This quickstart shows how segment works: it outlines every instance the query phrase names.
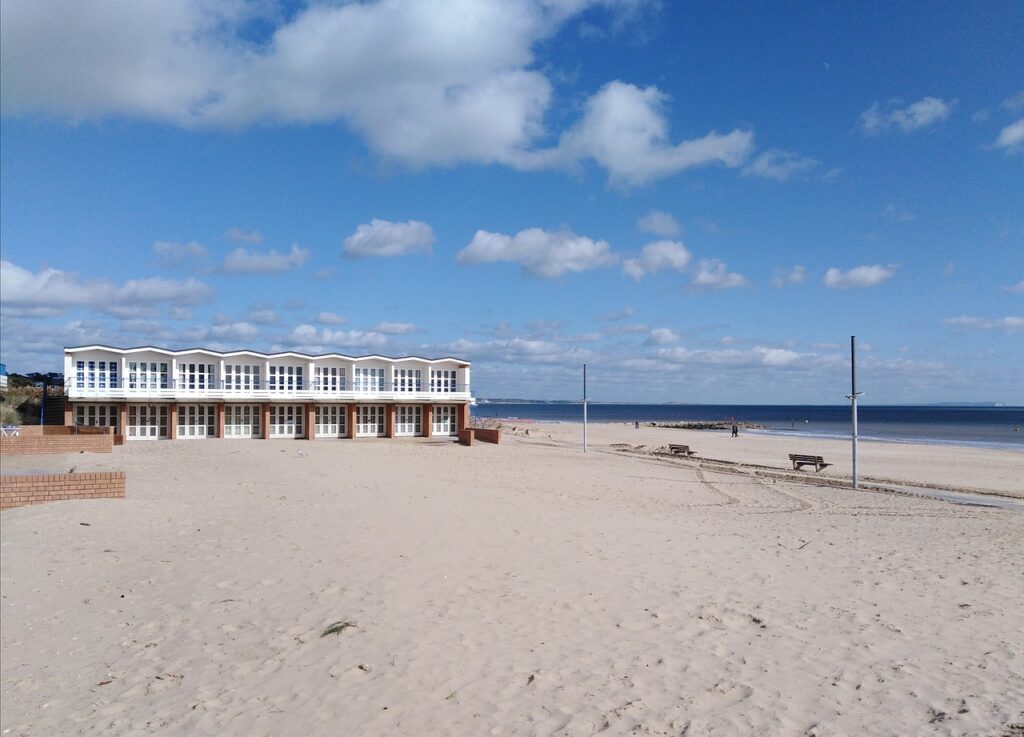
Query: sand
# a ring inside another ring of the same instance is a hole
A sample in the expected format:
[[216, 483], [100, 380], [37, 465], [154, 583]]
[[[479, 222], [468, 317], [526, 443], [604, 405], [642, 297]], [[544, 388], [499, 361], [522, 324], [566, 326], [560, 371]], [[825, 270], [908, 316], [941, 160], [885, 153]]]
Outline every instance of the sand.
[[[3, 458], [4, 472], [32, 469], [127, 470], [128, 499], [64, 502], [6, 511], [0, 518], [0, 705], [3, 735], [912, 735], [1003, 735], [1024, 720], [1024, 514], [890, 494], [832, 488], [614, 450], [611, 443], [688, 442], [701, 454], [736, 453], [786, 466], [777, 451], [816, 452], [750, 436], [674, 435], [622, 426], [592, 428], [590, 453], [581, 454], [571, 426], [535, 426], [528, 437], [507, 435], [502, 444], [462, 447], [443, 441], [205, 441], [128, 444], [112, 454]], [[1007, 491], [1022, 454], [924, 449], [898, 445], [900, 462], [883, 464], [888, 449], [865, 451], [865, 473], [899, 477], [920, 468], [940, 481]], [[340, 622], [354, 625], [322, 638], [325, 628]]]

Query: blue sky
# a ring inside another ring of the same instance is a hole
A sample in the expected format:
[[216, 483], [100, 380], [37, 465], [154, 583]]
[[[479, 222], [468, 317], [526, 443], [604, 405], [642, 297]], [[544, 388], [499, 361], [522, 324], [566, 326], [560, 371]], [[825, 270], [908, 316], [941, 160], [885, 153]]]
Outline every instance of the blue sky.
[[384, 1], [360, 3], [137, 2], [130, 17], [115, 0], [70, 5], [52, 0], [8, 0], [0, 17], [0, 249], [0, 352], [10, 371], [58, 370], [63, 346], [91, 343], [464, 357], [474, 363], [474, 392], [485, 397], [574, 398], [585, 361], [592, 398], [625, 401], [841, 403], [848, 388], [848, 336], [857, 335], [864, 402], [1000, 401], [1024, 405], [1024, 7], [1021, 3], [678, 3], [629, 0]]

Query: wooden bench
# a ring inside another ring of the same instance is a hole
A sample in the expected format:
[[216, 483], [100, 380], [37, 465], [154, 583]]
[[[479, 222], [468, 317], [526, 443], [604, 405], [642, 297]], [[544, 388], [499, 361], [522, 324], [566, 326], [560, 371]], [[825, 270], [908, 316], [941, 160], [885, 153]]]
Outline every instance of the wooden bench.
[[805, 455], [795, 454], [789, 454], [789, 458], [793, 465], [793, 470], [799, 470], [805, 465], [813, 465], [816, 472], [833, 464], [825, 463], [822, 456]]
[[681, 455], [688, 457], [695, 455], [695, 452], [690, 450], [689, 445], [683, 445], [671, 444], [668, 446], [670, 454]]

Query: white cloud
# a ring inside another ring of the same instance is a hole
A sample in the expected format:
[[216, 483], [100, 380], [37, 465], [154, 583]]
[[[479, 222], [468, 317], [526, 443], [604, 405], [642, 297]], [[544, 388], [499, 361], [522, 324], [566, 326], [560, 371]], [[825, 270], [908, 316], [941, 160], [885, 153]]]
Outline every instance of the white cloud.
[[1017, 154], [1024, 150], [1024, 117], [1007, 126], [1002, 129], [994, 145], [999, 148], [1003, 148], [1007, 154]]
[[697, 265], [696, 271], [690, 283], [692, 287], [699, 289], [713, 289], [718, 290], [749, 286], [748, 280], [740, 274], [729, 272], [725, 263], [717, 259], [701, 259]]
[[958, 100], [947, 101], [929, 96], [903, 107], [899, 107], [900, 101], [891, 101], [885, 105], [876, 102], [860, 115], [861, 128], [865, 135], [877, 135], [896, 128], [907, 134], [949, 118]]
[[826, 287], [841, 289], [874, 287], [886, 281], [895, 275], [897, 266], [891, 265], [887, 266], [877, 265], [864, 265], [845, 271], [833, 267], [828, 269], [822, 282]]
[[672, 363], [689, 364], [706, 364], [720, 366], [751, 367], [763, 366], [772, 367], [787, 367], [816, 360], [819, 357], [812, 353], [800, 353], [784, 348], [757, 346], [747, 350], [728, 348], [719, 350], [691, 349], [679, 346], [659, 349], [655, 353], [656, 357]]
[[218, 340], [250, 340], [260, 335], [260, 329], [251, 323], [242, 321], [243, 322], [232, 322], [219, 324], [211, 326], [208, 330], [209, 337]]
[[576, 235], [569, 230], [547, 231], [537, 228], [531, 228], [519, 232], [514, 236], [478, 230], [471, 243], [459, 252], [457, 260], [464, 263], [483, 263], [499, 261], [518, 262], [526, 273], [543, 278], [555, 278], [568, 273], [583, 271], [615, 263], [616, 258], [607, 242]]
[[263, 235], [257, 230], [238, 227], [232, 227], [227, 230], [224, 235], [228, 240], [253, 244], [259, 244], [263, 242]]
[[317, 318], [317, 322], [327, 325], [341, 325], [345, 324], [349, 321], [347, 317], [335, 314], [331, 312], [321, 311]]
[[411, 220], [404, 223], [391, 222], [374, 218], [369, 224], [360, 224], [352, 235], [345, 239], [342, 252], [345, 257], [358, 258], [370, 256], [385, 257], [403, 256], [420, 251], [430, 253], [436, 238], [431, 227], [426, 223]]
[[413, 323], [408, 323], [388, 322], [384, 321], [375, 326], [374, 331], [384, 334], [391, 335], [402, 335], [422, 332], [424, 331]]
[[674, 216], [668, 213], [656, 210], [652, 210], [638, 220], [637, 227], [640, 231], [650, 233], [663, 238], [672, 238], [678, 236], [682, 233], [682, 226]]
[[627, 307], [620, 310], [600, 315], [596, 318], [599, 321], [617, 321], [631, 317], [636, 314], [636, 309], [632, 307]]
[[623, 271], [635, 280], [639, 280], [646, 275], [665, 269], [680, 271], [685, 270], [691, 259], [691, 254], [682, 243], [673, 241], [658, 241], [644, 246], [639, 257], [626, 259], [623, 263]]
[[463, 339], [436, 347], [440, 352], [458, 356], [466, 356], [479, 363], [501, 363], [517, 365], [526, 364], [569, 365], [576, 367], [595, 358], [592, 351], [561, 342], [514, 337], [509, 339], [478, 342]]
[[807, 276], [807, 271], [802, 265], [797, 265], [788, 270], [777, 270], [772, 280], [772, 286], [779, 287], [803, 283]]
[[341, 352], [350, 352], [369, 349], [376, 350], [385, 346], [387, 342], [386, 336], [380, 332], [372, 331], [348, 330], [344, 331], [325, 328], [319, 329], [309, 324], [299, 324], [284, 339], [284, 343], [297, 350], [304, 352], [319, 353], [337, 350]]
[[1001, 104], [1002, 108], [1009, 111], [1015, 111], [1024, 109], [1024, 90], [1022, 90], [1005, 99]]
[[1015, 332], [1024, 330], [1024, 316], [1010, 316], [992, 319], [968, 316], [961, 316], [944, 320], [945, 324], [962, 331], [995, 332]]
[[36, 274], [6, 260], [0, 263], [0, 303], [17, 307], [40, 307], [55, 311], [72, 307], [88, 307], [113, 314], [128, 316], [143, 310], [150, 310], [158, 304], [185, 305], [201, 302], [212, 296], [213, 290], [208, 285], [193, 278], [181, 281], [158, 278], [131, 279], [119, 286], [103, 279], [82, 281], [73, 273], [47, 267]]
[[762, 153], [741, 171], [744, 176], [754, 176], [782, 181], [786, 181], [794, 176], [805, 173], [819, 166], [820, 161], [791, 152], [777, 149], [772, 149]]
[[655, 87], [642, 88], [619, 81], [612, 81], [587, 100], [582, 119], [562, 135], [557, 149], [540, 153], [533, 159], [524, 159], [524, 163], [555, 165], [571, 165], [591, 159], [607, 170], [611, 183], [626, 186], [636, 186], [673, 175], [689, 168], [717, 163], [730, 167], [740, 166], [753, 147], [753, 133], [736, 129], [726, 135], [712, 131], [701, 138], [671, 143], [666, 119], [662, 111], [667, 97]]
[[231, 274], [268, 274], [285, 272], [300, 268], [308, 259], [310, 255], [310, 250], [293, 244], [288, 253], [281, 253], [273, 249], [266, 252], [255, 251], [242, 247], [237, 248], [229, 253], [225, 258], [221, 268], [223, 272]]
[[883, 214], [886, 218], [900, 222], [909, 222], [916, 219], [916, 215], [908, 211], [897, 208], [894, 203], [890, 203], [884, 209]]
[[167, 268], [198, 269], [204, 269], [208, 266], [209, 258], [209, 253], [205, 246], [194, 241], [183, 244], [174, 242], [158, 241], [153, 245], [153, 250], [160, 264]]
[[1024, 280], [1021, 281], [1006, 288], [1009, 292], [1019, 294], [1024, 294]]
[[262, 325], [272, 325], [278, 323], [280, 318], [276, 311], [267, 307], [252, 307], [248, 314], [248, 321]]
[[676, 332], [668, 328], [654, 328], [651, 332], [644, 344], [651, 345], [667, 345], [673, 343], [678, 342], [680, 338]]

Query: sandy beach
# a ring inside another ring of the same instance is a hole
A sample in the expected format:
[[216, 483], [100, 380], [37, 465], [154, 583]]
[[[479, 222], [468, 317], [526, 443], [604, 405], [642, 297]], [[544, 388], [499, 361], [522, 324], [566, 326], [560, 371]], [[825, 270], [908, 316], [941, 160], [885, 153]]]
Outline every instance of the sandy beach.
[[[1024, 733], [1024, 514], [893, 494], [836, 488], [755, 473], [758, 464], [784, 473], [790, 452], [822, 454], [833, 464], [822, 475], [849, 475], [849, 444], [758, 436], [592, 424], [585, 456], [577, 424], [536, 424], [508, 429], [501, 445], [459, 446], [443, 440], [351, 441], [214, 441], [130, 443], [109, 455], [4, 457], [4, 473], [32, 470], [126, 470], [127, 499], [55, 503], [6, 511], [0, 518], [2, 735], [817, 735], [1019, 735]], [[874, 479], [1021, 496], [1024, 454], [948, 447], [863, 443], [861, 474]], [[668, 442], [689, 443], [701, 456], [744, 464], [734, 469], [648, 454]]]

